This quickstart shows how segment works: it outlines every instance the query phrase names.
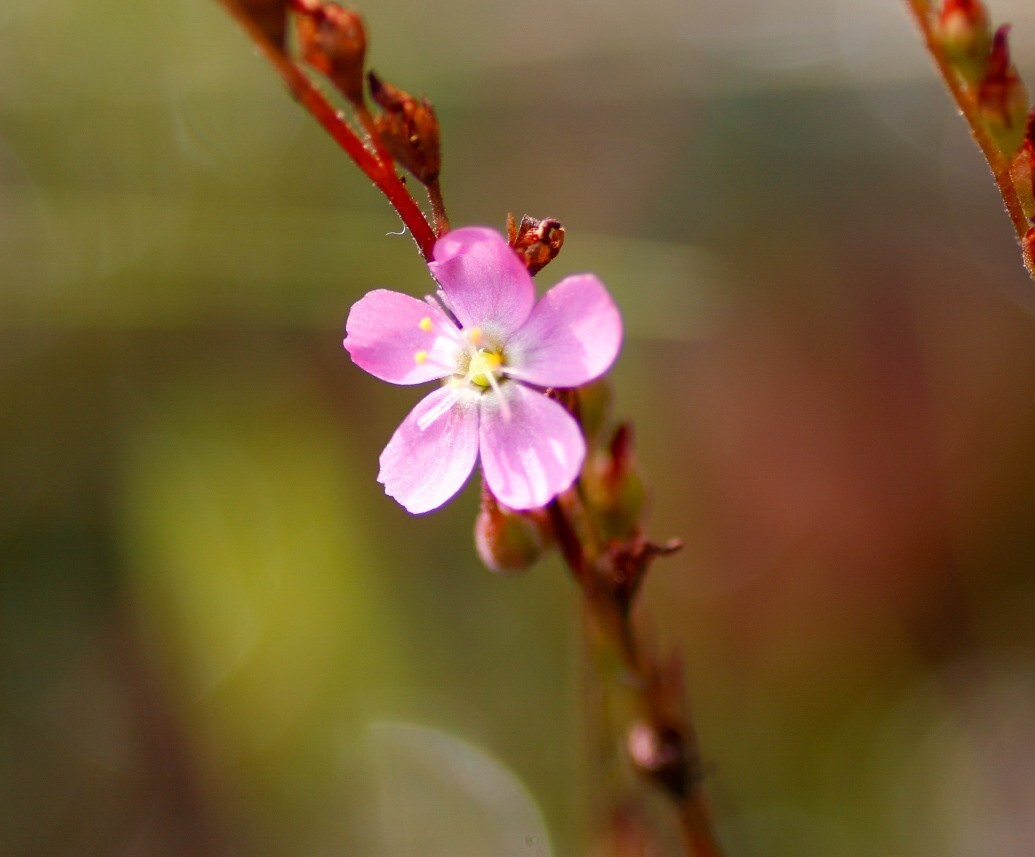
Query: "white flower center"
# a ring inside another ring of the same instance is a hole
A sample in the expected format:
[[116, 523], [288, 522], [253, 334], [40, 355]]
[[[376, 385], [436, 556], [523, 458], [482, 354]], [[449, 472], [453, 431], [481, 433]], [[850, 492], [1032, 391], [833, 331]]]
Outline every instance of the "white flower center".
[[[436, 420], [458, 399], [463, 389], [474, 388], [480, 394], [491, 390], [498, 398], [500, 409], [504, 419], [509, 419], [510, 411], [507, 401], [501, 394], [501, 384], [507, 381], [506, 362], [502, 346], [491, 337], [486, 337], [481, 327], [473, 326], [462, 330], [450, 325], [446, 336], [459, 346], [450, 377], [445, 378], [444, 383], [453, 388], [452, 397], [443, 401], [438, 408], [422, 416], [418, 424], [423, 431]], [[431, 360], [446, 369], [445, 364], [434, 359], [432, 350], [420, 349], [414, 353], [414, 362], [421, 366]], [[432, 334], [436, 326], [429, 315], [421, 319], [418, 326], [424, 333]]]
[[[472, 386], [482, 391], [490, 389], [498, 393], [506, 375], [503, 348], [486, 335], [481, 327], [474, 326], [461, 330], [451, 326], [448, 335], [459, 347], [449, 383], [454, 386]], [[425, 333], [431, 334], [436, 331], [431, 316], [421, 318], [418, 327]], [[433, 357], [429, 350], [422, 349], [414, 353], [414, 362], [421, 366]]]

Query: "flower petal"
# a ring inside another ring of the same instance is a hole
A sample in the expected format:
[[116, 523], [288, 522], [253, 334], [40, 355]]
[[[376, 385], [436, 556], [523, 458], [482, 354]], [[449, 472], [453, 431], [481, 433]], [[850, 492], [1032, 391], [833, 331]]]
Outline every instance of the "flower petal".
[[347, 319], [344, 346], [356, 364], [378, 378], [396, 384], [416, 384], [448, 376], [456, 371], [458, 351], [462, 347], [456, 326], [437, 306], [401, 293], [382, 289], [369, 292], [353, 306]]
[[502, 384], [500, 395], [482, 395], [480, 402], [480, 449], [482, 465], [488, 486], [500, 502], [514, 509], [521, 510], [541, 507], [571, 486], [579, 473], [585, 456], [585, 443], [578, 425], [562, 406], [540, 393], [514, 382]]
[[526, 321], [534, 303], [535, 293], [531, 275], [500, 233], [481, 227], [466, 227], [451, 231], [438, 240], [433, 251], [434, 260], [428, 266], [440, 285], [455, 315], [465, 328], [475, 327], [490, 328], [490, 333], [504, 338]]
[[600, 280], [590, 273], [566, 277], [546, 293], [534, 308], [525, 324], [511, 337], [506, 349], [506, 361], [512, 376], [536, 385], [558, 387], [574, 387], [588, 382], [600, 376], [611, 366], [620, 348], [622, 337], [622, 321], [617, 308]]
[[[387, 493], [413, 514], [420, 514], [441, 506], [458, 492], [473, 470], [478, 450], [478, 394], [445, 386], [432, 392], [417, 404], [395, 432], [380, 457], [379, 482], [383, 484]], [[443, 408], [448, 398], [454, 398], [452, 406], [445, 409], [431, 422], [420, 427], [423, 417]]]

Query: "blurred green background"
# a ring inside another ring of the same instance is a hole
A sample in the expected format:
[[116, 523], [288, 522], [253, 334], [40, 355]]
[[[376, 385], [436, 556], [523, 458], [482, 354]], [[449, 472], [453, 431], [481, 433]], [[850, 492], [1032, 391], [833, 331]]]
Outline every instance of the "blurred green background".
[[[425, 518], [407, 516], [375, 483], [377, 455], [418, 394], [380, 384], [351, 365], [339, 344], [350, 303], [375, 286], [425, 293], [428, 274], [384, 202], [300, 108], [213, 0], [4, 0], [0, 19], [0, 855], [452, 855], [567, 855], [593, 852], [594, 769], [588, 767], [579, 603], [555, 558], [520, 579], [500, 579], [479, 566], [470, 542], [476, 490]], [[614, 374], [619, 412], [635, 420], [643, 465], [653, 484], [652, 533], [685, 538], [685, 552], [657, 566], [645, 592], [647, 638], [682, 650], [719, 828], [733, 856], [1030, 855], [1035, 832], [1035, 286], [1025, 277], [995, 190], [897, 1], [793, 0], [507, 3], [370, 0], [371, 63], [385, 79], [433, 99], [443, 124], [446, 198], [454, 224], [502, 224], [507, 211], [559, 217], [569, 230], [565, 250], [540, 281], [592, 269], [608, 284], [626, 316], [627, 340]], [[1018, 65], [1035, 82], [1035, 15], [1029, 3], [998, 1], [992, 15], [1013, 21]]]

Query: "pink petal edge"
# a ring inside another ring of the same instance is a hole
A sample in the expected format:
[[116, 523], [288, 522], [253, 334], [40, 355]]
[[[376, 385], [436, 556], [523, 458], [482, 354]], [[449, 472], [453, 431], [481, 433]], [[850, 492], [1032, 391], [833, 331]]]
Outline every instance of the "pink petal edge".
[[602, 282], [591, 273], [566, 277], [546, 293], [533, 309], [527, 321], [511, 338], [507, 345], [507, 364], [512, 367], [512, 376], [539, 386], [575, 387], [597, 378], [610, 368], [620, 349], [623, 334], [621, 315]]
[[578, 425], [562, 406], [540, 393], [512, 381], [503, 385], [501, 395], [505, 398], [506, 408], [502, 407], [498, 397], [486, 395], [480, 399], [480, 450], [482, 467], [489, 488], [499, 501], [513, 509], [522, 510], [542, 507], [571, 486], [580, 472], [585, 456], [585, 443]]
[[535, 297], [534, 284], [524, 265], [499, 233], [485, 227], [465, 227], [446, 233], [435, 245], [429, 268], [441, 287], [456, 317], [465, 328], [482, 327], [489, 334], [504, 338], [523, 324], [531, 312]]
[[[353, 305], [346, 322], [346, 337], [342, 344], [358, 366], [376, 377], [394, 384], [413, 385], [445, 377], [455, 370], [459, 334], [454, 324], [438, 307], [399, 292], [381, 289], [368, 293]], [[431, 325], [429, 330], [422, 329], [421, 322], [427, 318]], [[422, 363], [417, 360], [418, 352], [424, 352]]]
[[477, 457], [479, 445], [477, 394], [463, 391], [455, 403], [422, 429], [418, 426], [424, 416], [440, 408], [444, 398], [457, 396], [457, 390], [445, 385], [437, 389], [420, 401], [402, 422], [381, 454], [378, 481], [384, 485], [385, 491], [411, 513], [420, 514], [437, 508], [449, 500], [461, 489], [473, 470]]

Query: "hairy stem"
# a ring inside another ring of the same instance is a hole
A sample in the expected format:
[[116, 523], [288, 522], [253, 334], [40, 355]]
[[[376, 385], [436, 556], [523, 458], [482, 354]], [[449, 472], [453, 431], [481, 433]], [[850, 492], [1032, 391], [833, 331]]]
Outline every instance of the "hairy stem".
[[383, 161], [367, 148], [341, 115], [294, 61], [269, 39], [258, 25], [232, 0], [218, 0], [221, 4], [248, 33], [279, 74], [297, 100], [324, 128], [353, 161], [385, 196], [409, 231], [425, 259], [430, 260], [436, 237], [425, 216], [398, 176], [390, 159]]
[[437, 178], [427, 183], [427, 191], [428, 197], [432, 210], [434, 226], [436, 234], [440, 236], [443, 235], [450, 230], [450, 223], [447, 215], [439, 181]]
[[[950, 65], [943, 49], [935, 35], [932, 23], [930, 3], [926, 0], [904, 0], [919, 30], [943, 80], [968, 126], [975, 144], [980, 148], [989, 166], [1019, 239], [1024, 237], [1030, 227], [1011, 177], [1010, 160], [1000, 151], [986, 131], [978, 114], [978, 106], [975, 99], [963, 88], [959, 77]], [[1028, 272], [1035, 278], [1035, 271]]]

